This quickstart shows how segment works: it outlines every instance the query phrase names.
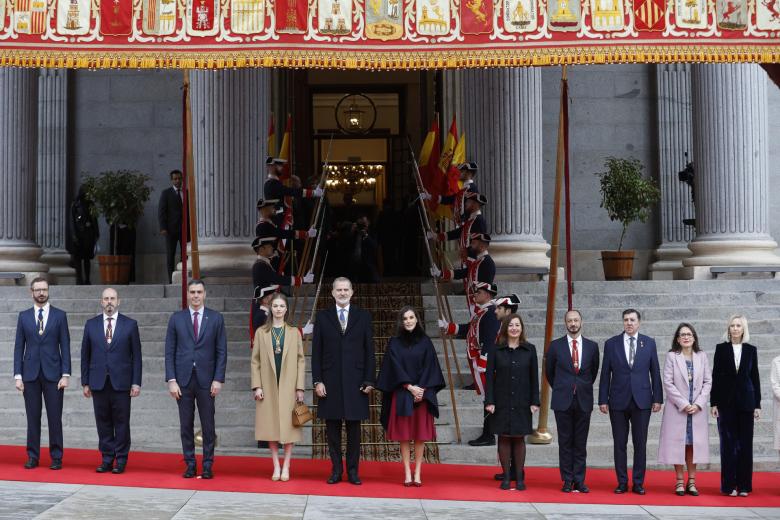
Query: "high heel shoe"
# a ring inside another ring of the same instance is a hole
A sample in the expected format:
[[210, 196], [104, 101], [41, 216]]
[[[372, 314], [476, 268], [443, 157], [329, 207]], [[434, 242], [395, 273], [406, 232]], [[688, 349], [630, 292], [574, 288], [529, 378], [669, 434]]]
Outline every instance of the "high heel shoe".
[[290, 480], [289, 471], [282, 470], [280, 477], [280, 479], [282, 482], [286, 482]]
[[404, 487], [411, 487], [413, 485], [413, 481], [409, 480], [403, 482]]
[[422, 487], [422, 482], [417, 480], [416, 479], [413, 483], [414, 487], [418, 487], [416, 488]]
[[679, 496], [684, 496], [686, 490], [685, 488], [683, 479], [677, 479], [676, 481], [675, 490], [675, 494]]
[[280, 479], [280, 472], [275, 470], [272, 475], [271, 480], [274, 481], [279, 481]]
[[686, 490], [687, 493], [693, 496], [699, 496], [699, 492], [695, 484], [695, 479], [691, 478], [689, 478], [687, 483]]

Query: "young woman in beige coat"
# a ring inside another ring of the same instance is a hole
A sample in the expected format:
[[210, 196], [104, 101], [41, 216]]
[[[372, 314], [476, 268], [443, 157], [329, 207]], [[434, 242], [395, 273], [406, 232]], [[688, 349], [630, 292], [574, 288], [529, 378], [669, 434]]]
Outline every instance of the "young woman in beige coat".
[[[300, 331], [285, 322], [287, 310], [287, 300], [283, 294], [276, 294], [271, 301], [271, 320], [256, 330], [251, 362], [252, 387], [256, 404], [255, 436], [257, 440], [268, 441], [272, 457], [274, 469], [271, 480], [289, 481], [289, 467], [293, 444], [300, 441], [302, 437], [301, 428], [292, 425], [292, 415], [296, 402], [302, 402], [304, 398], [305, 368], [305, 359]], [[281, 468], [279, 461], [279, 443], [284, 444], [284, 459]]]

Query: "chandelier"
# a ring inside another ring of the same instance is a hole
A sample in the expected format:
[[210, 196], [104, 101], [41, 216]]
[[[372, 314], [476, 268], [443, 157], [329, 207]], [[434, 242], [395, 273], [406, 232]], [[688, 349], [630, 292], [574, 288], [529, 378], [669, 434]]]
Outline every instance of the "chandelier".
[[383, 164], [371, 163], [343, 163], [341, 164], [329, 164], [327, 167], [327, 178], [326, 185], [328, 190], [353, 193], [372, 190], [374, 189], [377, 181], [377, 177], [383, 175], [385, 166]]

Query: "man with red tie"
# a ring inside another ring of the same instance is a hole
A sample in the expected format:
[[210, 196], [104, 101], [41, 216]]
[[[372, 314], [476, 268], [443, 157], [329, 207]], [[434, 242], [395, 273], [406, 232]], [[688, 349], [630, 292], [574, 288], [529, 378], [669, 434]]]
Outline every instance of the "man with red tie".
[[174, 313], [169, 320], [165, 343], [165, 373], [170, 395], [177, 401], [180, 421], [180, 432], [185, 464], [184, 478], [194, 478], [197, 473], [194, 438], [194, 412], [197, 404], [203, 435], [203, 464], [201, 478], [213, 479], [213, 465], [216, 436], [215, 425], [215, 399], [224, 384], [227, 361], [227, 335], [223, 317], [219, 312], [205, 307], [206, 290], [203, 281], [192, 278], [188, 284], [188, 308]]
[[551, 342], [546, 357], [545, 372], [552, 390], [551, 407], [554, 411], [557, 425], [559, 448], [559, 468], [563, 484], [562, 491], [568, 493], [573, 491], [586, 493], [590, 490], [585, 484], [586, 458], [586, 449], [591, 415], [594, 403], [593, 392], [593, 385], [599, 369], [599, 350], [597, 344], [581, 335], [582, 317], [578, 310], [569, 310], [565, 316], [567, 335]]
[[102, 473], [122, 474], [125, 470], [131, 442], [130, 431], [131, 398], [140, 395], [142, 374], [142, 354], [139, 330], [136, 321], [118, 312], [119, 300], [117, 291], [107, 287], [102, 294], [100, 303], [103, 313], [87, 321], [85, 325], [81, 350], [81, 380], [84, 398], [92, 398], [102, 461], [95, 471]]

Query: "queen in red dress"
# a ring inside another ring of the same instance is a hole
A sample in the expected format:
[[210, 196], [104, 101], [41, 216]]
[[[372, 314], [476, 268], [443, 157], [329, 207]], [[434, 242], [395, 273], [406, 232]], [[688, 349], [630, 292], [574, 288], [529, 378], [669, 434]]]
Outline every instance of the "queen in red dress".
[[[400, 449], [405, 471], [404, 486], [421, 486], [421, 467], [424, 454], [424, 442], [436, 440], [434, 420], [439, 415], [437, 393], [446, 386], [433, 343], [423, 329], [414, 308], [404, 307], [399, 313], [397, 333], [389, 341], [380, 371], [376, 387], [383, 392], [381, 421], [388, 440], [400, 442]], [[415, 461], [415, 472], [412, 480], [410, 462], [412, 441], [414, 443]]]

